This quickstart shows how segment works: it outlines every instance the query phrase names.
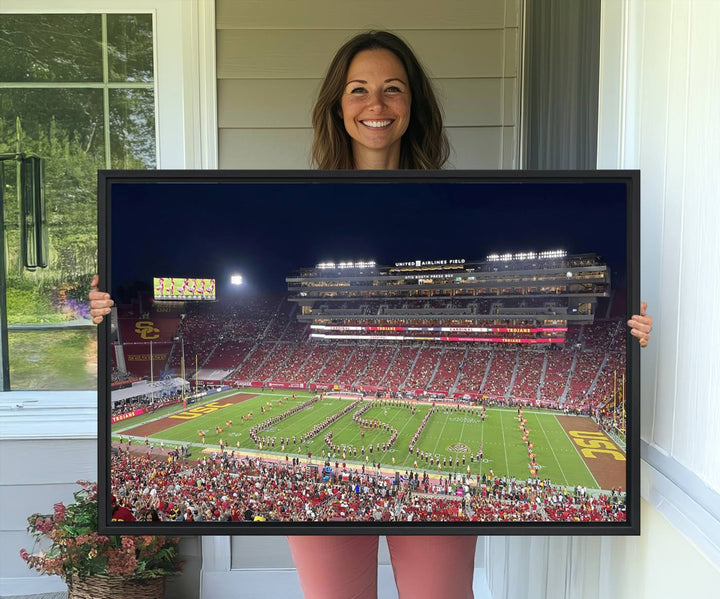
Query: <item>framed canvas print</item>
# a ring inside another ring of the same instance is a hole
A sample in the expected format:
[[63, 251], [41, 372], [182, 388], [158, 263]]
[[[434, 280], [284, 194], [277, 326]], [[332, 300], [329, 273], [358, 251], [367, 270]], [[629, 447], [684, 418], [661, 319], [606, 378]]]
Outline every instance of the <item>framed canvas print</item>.
[[547, 172], [500, 171], [384, 172], [100, 171], [99, 179], [100, 289], [110, 291], [116, 306], [100, 328], [99, 425], [100, 530], [108, 534], [639, 534], [639, 350], [625, 323], [639, 308], [639, 173], [635, 171]]

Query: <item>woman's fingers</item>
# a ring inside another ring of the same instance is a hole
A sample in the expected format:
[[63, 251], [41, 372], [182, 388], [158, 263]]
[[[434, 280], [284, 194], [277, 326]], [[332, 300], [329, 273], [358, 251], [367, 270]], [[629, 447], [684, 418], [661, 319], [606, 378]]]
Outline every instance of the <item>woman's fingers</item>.
[[100, 324], [108, 313], [109, 314], [114, 303], [109, 294], [98, 290], [99, 278], [97, 274], [95, 274], [91, 282], [91, 290], [88, 295], [90, 307], [90, 313], [93, 323]]

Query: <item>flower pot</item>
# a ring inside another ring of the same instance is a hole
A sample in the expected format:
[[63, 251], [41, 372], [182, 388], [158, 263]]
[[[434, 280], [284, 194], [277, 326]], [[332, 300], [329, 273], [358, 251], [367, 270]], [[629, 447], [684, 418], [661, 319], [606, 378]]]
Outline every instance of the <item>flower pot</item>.
[[119, 576], [101, 576], [97, 575], [84, 578], [74, 578], [72, 582], [68, 582], [68, 599], [164, 599], [165, 577], [147, 579], [136, 579]]

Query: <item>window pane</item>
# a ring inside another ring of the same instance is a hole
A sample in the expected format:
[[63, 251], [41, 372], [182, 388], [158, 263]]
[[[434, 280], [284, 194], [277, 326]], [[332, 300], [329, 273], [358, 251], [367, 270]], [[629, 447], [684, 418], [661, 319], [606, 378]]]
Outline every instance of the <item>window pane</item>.
[[9, 332], [9, 352], [11, 356], [11, 382], [13, 390], [32, 389], [60, 390], [65, 389], [95, 389], [97, 384], [97, 332], [93, 327], [79, 330], [60, 330]]
[[109, 80], [113, 82], [153, 82], [153, 46], [152, 15], [148, 14], [138, 15], [113, 15], [107, 15]]
[[101, 15], [70, 14], [44, 15], [5, 15], [0, 15], [0, 82], [102, 82]]
[[[110, 150], [113, 167], [152, 168], [156, 162], [154, 95], [153, 89], [108, 89], [110, 106], [106, 115], [103, 88], [62, 88], [63, 82], [102, 84], [101, 15], [0, 15], [0, 47], [7, 51], [0, 66], [0, 82], [52, 82], [52, 88], [0, 88], [0, 153], [35, 155], [44, 158], [44, 183], [49, 239], [49, 266], [32, 271], [23, 267], [20, 243], [20, 214], [16, 178], [16, 160], [2, 162], [4, 200], [2, 204], [5, 228], [2, 235], [5, 246], [9, 335], [10, 377], [11, 389], [87, 389], [96, 387], [96, 328], [89, 325], [87, 295], [92, 274], [97, 271], [97, 169], [106, 168], [106, 147]], [[152, 24], [151, 16], [108, 15], [108, 36], [113, 41], [108, 56], [115, 80], [153, 83]], [[48, 325], [40, 330], [28, 330], [28, 326]], [[111, 122], [111, 132], [105, 129], [106, 118]]]
[[154, 168], [156, 164], [154, 97], [153, 90], [141, 89], [119, 90], [113, 88], [110, 92], [110, 118], [111, 162], [112, 168], [125, 169]]
[[[4, 210], [7, 262], [8, 292], [9, 296], [29, 282], [48, 296], [48, 302], [24, 311], [22, 318], [15, 310], [21, 307], [21, 303], [10, 303], [8, 318], [10, 323], [29, 323], [58, 322], [57, 313], [65, 314], [60, 320], [71, 320], [78, 317], [77, 311], [66, 309], [65, 299], [83, 293], [78, 288], [96, 267], [96, 170], [104, 167], [104, 128], [102, 90], [61, 89], [5, 90], [0, 99], [0, 152], [16, 151], [18, 137], [17, 122], [20, 124], [19, 142], [21, 152], [41, 156], [45, 161], [45, 194], [50, 250], [50, 260], [48, 268], [30, 272], [24, 269], [21, 260], [17, 190], [15, 183], [16, 162], [5, 161], [5, 195]], [[59, 285], [66, 291], [61, 296], [57, 291]]]
[[79, 151], [104, 160], [104, 131], [102, 89], [52, 88], [54, 89], [0, 89], [0, 151], [15, 151], [17, 142], [17, 134], [16, 119], [19, 118], [23, 134], [21, 150], [27, 152], [33, 152], [47, 158], [47, 152], [60, 152], [59, 157], [64, 154], [63, 148], [69, 144]]

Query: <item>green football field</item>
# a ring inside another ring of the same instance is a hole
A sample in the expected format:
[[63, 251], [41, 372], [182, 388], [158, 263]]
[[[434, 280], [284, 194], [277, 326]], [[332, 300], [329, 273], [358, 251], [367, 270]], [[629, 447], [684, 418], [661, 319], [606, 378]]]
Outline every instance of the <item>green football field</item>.
[[[300, 410], [259, 433], [264, 438], [263, 451], [276, 456], [324, 457], [331, 454], [323, 439], [332, 430], [334, 444], [345, 446], [346, 462], [352, 464], [380, 462], [383, 467], [412, 470], [417, 460], [417, 470], [445, 474], [449, 472], [466, 473], [469, 465], [472, 475], [492, 472], [497, 476], [510, 475], [523, 480], [530, 475], [528, 449], [523, 440], [516, 409], [488, 408], [484, 423], [479, 408], [463, 408], [459, 411], [440, 404], [425, 426], [416, 444], [416, 449], [427, 454], [427, 460], [408, 452], [409, 443], [432, 406], [415, 403], [415, 414], [411, 413], [410, 402], [374, 402], [361, 418], [380, 423], [377, 428], [362, 428], [351, 418], [363, 403], [342, 416], [308, 442], [300, 444], [299, 438], [317, 424], [348, 407], [354, 400], [326, 396], [322, 401]], [[162, 442], [167, 447], [190, 444], [195, 458], [203, 448], [218, 448], [220, 440], [230, 449], [259, 449], [249, 436], [249, 429], [304, 403], [312, 397], [312, 393], [299, 393], [293, 401], [291, 393], [267, 391], [263, 393], [230, 391], [211, 396], [185, 410], [176, 406], [112, 425], [113, 439], [117, 440], [120, 434], [148, 440], [157, 446]], [[599, 487], [553, 412], [525, 409], [524, 414], [539, 468], [538, 476], [559, 485]], [[390, 450], [382, 451], [382, 445], [393, 434], [382, 426], [386, 423], [399, 431], [397, 440]], [[160, 431], [131, 430], [141, 425], [164, 428]], [[471, 454], [476, 456], [482, 443], [484, 459], [471, 461]], [[280, 437], [290, 437], [290, 442], [283, 450]], [[331, 460], [343, 462], [341, 449]], [[437, 458], [447, 462], [438, 471]], [[200, 431], [205, 431], [205, 447], [201, 442]], [[298, 442], [293, 445], [292, 436], [298, 436]], [[218, 435], [216, 427], [224, 429]]]

